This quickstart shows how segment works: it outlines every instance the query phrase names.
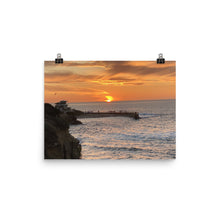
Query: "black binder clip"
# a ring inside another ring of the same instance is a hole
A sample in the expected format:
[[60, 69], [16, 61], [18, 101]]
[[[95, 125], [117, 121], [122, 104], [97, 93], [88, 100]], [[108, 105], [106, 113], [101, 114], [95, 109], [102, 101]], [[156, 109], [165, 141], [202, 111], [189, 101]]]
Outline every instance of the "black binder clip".
[[161, 53], [160, 52], [159, 57], [157, 60], [157, 64], [164, 64], [165, 63], [165, 59], [163, 58], [163, 54]]
[[55, 62], [56, 64], [63, 63], [63, 58], [61, 58], [61, 54], [59, 52], [57, 55], [57, 59], [56, 57]]

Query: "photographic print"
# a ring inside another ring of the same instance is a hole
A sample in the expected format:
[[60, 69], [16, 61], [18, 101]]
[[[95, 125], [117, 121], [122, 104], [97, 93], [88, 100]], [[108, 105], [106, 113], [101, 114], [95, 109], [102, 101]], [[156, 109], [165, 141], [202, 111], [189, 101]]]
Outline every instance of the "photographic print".
[[176, 98], [175, 90], [176, 84], [176, 61], [167, 61], [163, 64], [159, 64], [155, 61], [67, 61], [57, 64], [53, 61], [45, 61], [45, 76], [44, 83], [45, 88], [44, 107], [45, 111], [44, 118], [44, 159], [84, 159], [88, 160], [95, 159], [141, 159], [145, 160], [172, 159], [176, 159], [176, 112], [175, 114]]

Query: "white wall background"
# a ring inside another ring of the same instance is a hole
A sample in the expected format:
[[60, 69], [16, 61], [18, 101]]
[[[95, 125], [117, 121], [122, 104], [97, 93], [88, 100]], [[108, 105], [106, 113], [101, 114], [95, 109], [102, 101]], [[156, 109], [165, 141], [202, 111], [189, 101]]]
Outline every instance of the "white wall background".
[[[13, 1], [1, 1], [0, 16], [1, 25], [0, 46], [1, 97], [0, 120], [1, 131], [0, 166], [1, 172], [0, 191], [0, 218], [5, 220], [74, 219], [170, 219], [220, 219], [219, 204], [220, 189], [219, 170], [220, 145], [219, 112], [219, 48], [219, 23], [220, 19], [218, 1], [188, 0], [183, 1], [165, 0], [147, 1], [113, 0], [109, 1], [99, 0], [87, 1], [63, 0]], [[60, 51], [65, 60], [155, 60], [161, 51], [167, 60], [177, 60], [177, 159], [173, 161], [43, 161], [43, 60], [53, 60]]]

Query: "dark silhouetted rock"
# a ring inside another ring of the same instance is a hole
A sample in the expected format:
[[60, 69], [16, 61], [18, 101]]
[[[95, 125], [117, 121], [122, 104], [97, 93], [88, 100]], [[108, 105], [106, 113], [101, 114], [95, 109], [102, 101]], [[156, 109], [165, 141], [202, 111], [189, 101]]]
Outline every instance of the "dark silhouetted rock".
[[77, 119], [76, 118], [72, 118], [72, 119], [67, 115], [62, 113], [57, 109], [55, 109], [52, 105], [45, 103], [45, 159], [79, 159], [81, 155], [81, 146], [78, 140], [79, 139], [77, 139], [70, 135], [68, 130], [69, 128], [70, 121], [73, 120], [73, 122], [78, 123]]

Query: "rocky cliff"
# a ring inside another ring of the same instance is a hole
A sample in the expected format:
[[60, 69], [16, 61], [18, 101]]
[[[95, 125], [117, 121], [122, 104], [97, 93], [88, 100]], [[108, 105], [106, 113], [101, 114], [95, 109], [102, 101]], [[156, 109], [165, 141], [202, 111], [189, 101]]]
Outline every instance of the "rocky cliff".
[[51, 105], [47, 103], [45, 103], [45, 155], [45, 159], [79, 159], [81, 155], [81, 146], [78, 140], [69, 134], [69, 124], [78, 124], [82, 122], [78, 121], [74, 115], [67, 115], [62, 113]]

